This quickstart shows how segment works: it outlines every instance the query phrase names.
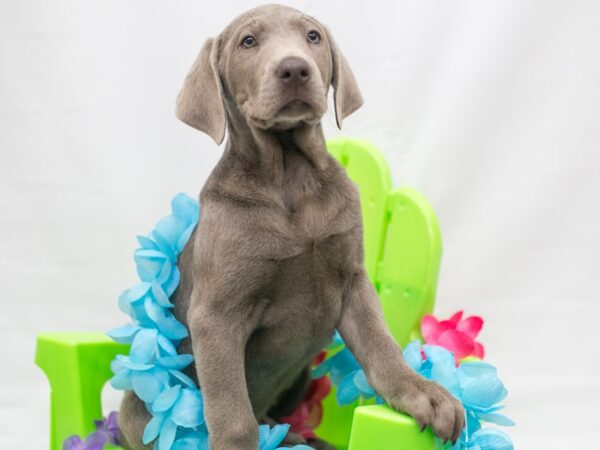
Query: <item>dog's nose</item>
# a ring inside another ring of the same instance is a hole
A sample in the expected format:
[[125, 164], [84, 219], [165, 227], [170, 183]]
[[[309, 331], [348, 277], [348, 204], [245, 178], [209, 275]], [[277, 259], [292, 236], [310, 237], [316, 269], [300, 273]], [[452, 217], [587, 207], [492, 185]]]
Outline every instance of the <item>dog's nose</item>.
[[310, 69], [308, 64], [304, 59], [297, 57], [287, 57], [281, 61], [276, 70], [276, 76], [285, 84], [289, 86], [297, 86], [304, 85], [310, 78]]

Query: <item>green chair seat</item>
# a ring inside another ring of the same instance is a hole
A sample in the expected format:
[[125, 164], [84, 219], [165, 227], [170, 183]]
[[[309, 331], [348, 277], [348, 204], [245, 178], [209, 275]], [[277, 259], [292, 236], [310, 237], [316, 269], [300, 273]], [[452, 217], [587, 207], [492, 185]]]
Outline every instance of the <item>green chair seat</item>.
[[[392, 189], [389, 169], [381, 152], [368, 142], [351, 139], [337, 139], [328, 142], [328, 150], [345, 168], [351, 180], [358, 185], [363, 216], [363, 237], [366, 270], [380, 297], [386, 321], [399, 346], [420, 337], [419, 327], [421, 317], [433, 310], [441, 252], [441, 238], [435, 214], [425, 198], [410, 188]], [[51, 389], [50, 450], [61, 450], [64, 439], [73, 434], [84, 436], [94, 431], [94, 419], [102, 418], [101, 401], [102, 387], [111, 376], [110, 363], [117, 354], [128, 354], [127, 346], [113, 342], [103, 333], [43, 333], [38, 336], [35, 362], [47, 375]], [[420, 433], [415, 421], [384, 406], [354, 404], [342, 407], [338, 406], [333, 391], [324, 401], [324, 411], [322, 423], [316, 431], [318, 435], [342, 450], [435, 450], [432, 432]]]

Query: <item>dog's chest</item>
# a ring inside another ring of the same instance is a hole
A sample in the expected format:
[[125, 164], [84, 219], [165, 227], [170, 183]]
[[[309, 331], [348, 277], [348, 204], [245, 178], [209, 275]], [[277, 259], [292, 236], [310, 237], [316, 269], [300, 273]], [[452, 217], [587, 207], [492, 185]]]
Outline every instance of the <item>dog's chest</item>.
[[281, 208], [268, 209], [269, 220], [262, 221], [267, 233], [273, 236], [267, 241], [265, 255], [273, 264], [271, 271], [258, 295], [261, 299], [260, 319], [247, 347], [248, 363], [259, 372], [264, 364], [276, 380], [275, 373], [286, 373], [303, 368], [330, 341], [341, 315], [344, 288], [350, 274], [360, 270], [362, 245], [360, 207], [356, 187], [348, 180], [342, 168], [332, 167], [326, 176], [300, 154], [291, 152], [286, 156], [284, 178], [281, 185], [271, 191], [273, 198], [279, 198]]
[[[266, 295], [268, 299], [258, 327], [261, 332], [253, 338], [249, 349], [255, 349], [256, 353], [251, 351], [258, 364], [260, 360], [279, 361], [280, 366], [272, 370], [285, 372], [297, 364], [297, 370], [305, 366], [331, 339], [340, 317], [342, 309], [342, 297], [344, 281], [337, 269], [315, 244], [296, 256], [279, 261]], [[268, 348], [268, 354], [263, 353]]]
[[268, 305], [264, 312], [261, 327], [270, 330], [270, 342], [279, 342], [283, 351], [293, 349], [294, 354], [312, 354], [320, 350], [330, 340], [341, 314], [343, 290], [349, 273], [359, 269], [361, 248], [360, 233], [354, 232], [360, 224], [360, 216], [355, 215], [358, 205], [347, 205], [344, 198], [336, 197], [336, 191], [325, 185], [307, 169], [289, 172], [290, 190], [281, 193], [286, 197], [288, 215], [284, 233], [287, 238], [284, 242], [285, 250], [277, 261], [276, 267], [268, 287]]

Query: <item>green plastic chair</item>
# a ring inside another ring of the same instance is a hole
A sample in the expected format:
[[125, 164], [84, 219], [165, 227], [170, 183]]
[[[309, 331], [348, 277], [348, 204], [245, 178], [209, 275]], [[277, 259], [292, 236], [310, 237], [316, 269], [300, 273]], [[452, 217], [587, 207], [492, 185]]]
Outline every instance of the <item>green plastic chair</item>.
[[[420, 337], [420, 318], [433, 310], [441, 250], [441, 241], [438, 224], [434, 212], [423, 196], [410, 188], [392, 189], [389, 169], [381, 152], [368, 142], [351, 139], [336, 139], [328, 142], [328, 150], [345, 168], [350, 178], [359, 186], [364, 229], [365, 267], [380, 297], [386, 321], [399, 346]], [[85, 436], [94, 430], [94, 420], [102, 417], [101, 392], [104, 385], [111, 376], [110, 363], [117, 354], [128, 354], [127, 346], [115, 343], [102, 332], [83, 333], [43, 333], [38, 336], [35, 362], [45, 373], [51, 386], [50, 450], [61, 450], [64, 439], [73, 434]], [[414, 420], [383, 405], [354, 404], [342, 407], [338, 406], [334, 391], [325, 399], [323, 419], [316, 433], [340, 450], [435, 450], [436, 446], [433, 434], [428, 430], [422, 433]]]

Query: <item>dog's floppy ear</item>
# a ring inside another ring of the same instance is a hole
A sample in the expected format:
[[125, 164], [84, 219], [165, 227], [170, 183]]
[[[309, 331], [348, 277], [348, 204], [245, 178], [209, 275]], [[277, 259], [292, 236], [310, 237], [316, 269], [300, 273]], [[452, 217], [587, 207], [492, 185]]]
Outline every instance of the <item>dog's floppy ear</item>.
[[197, 58], [186, 77], [176, 101], [176, 116], [185, 123], [207, 134], [218, 144], [222, 143], [225, 133], [226, 124], [225, 111], [223, 103], [221, 82], [218, 70], [218, 44], [217, 40], [210, 38], [204, 44]]
[[331, 32], [326, 29], [332, 57], [332, 85], [334, 89], [334, 102], [337, 126], [341, 129], [344, 118], [351, 114], [363, 104], [363, 99], [354, 76], [346, 59], [332, 37]]

